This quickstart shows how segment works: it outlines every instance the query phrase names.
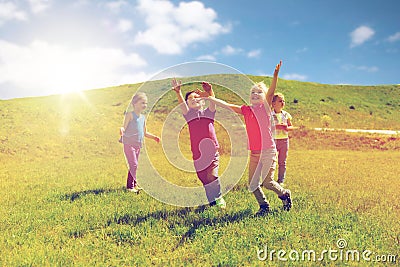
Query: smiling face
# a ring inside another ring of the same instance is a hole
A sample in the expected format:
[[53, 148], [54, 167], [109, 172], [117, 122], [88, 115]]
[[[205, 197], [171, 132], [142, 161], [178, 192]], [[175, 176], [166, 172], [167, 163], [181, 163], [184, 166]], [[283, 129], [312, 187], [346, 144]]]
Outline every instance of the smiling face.
[[280, 113], [283, 109], [285, 105], [285, 99], [283, 95], [279, 93], [277, 94], [275, 94], [272, 101], [272, 105], [275, 111], [275, 112]]
[[265, 99], [266, 99], [265, 92], [262, 88], [256, 85], [255, 85], [251, 88], [250, 93], [250, 103], [253, 105], [261, 104], [264, 103]]
[[205, 101], [202, 99], [201, 99], [200, 95], [195, 92], [191, 92], [186, 98], [186, 101], [189, 108], [195, 109], [199, 110], [200, 109], [205, 105]]

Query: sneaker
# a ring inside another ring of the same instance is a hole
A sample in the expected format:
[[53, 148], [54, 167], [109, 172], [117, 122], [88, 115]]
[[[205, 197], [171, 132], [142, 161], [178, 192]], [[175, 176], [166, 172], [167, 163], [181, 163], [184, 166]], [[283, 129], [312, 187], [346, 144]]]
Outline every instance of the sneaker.
[[226, 207], [226, 203], [225, 200], [221, 197], [216, 199], [215, 200], [215, 205], [220, 208], [223, 209], [227, 208]]
[[289, 211], [292, 207], [291, 193], [290, 190], [287, 189], [285, 193], [281, 196], [278, 197], [282, 200], [283, 206], [283, 210]]
[[284, 187], [284, 182], [281, 180], [277, 180], [277, 183], [282, 187]]
[[269, 205], [261, 205], [259, 209], [256, 213], [255, 216], [264, 216], [268, 214], [270, 212]]
[[135, 193], [138, 193], [140, 191], [134, 187], [135, 188], [127, 188], [127, 191]]
[[134, 188], [139, 191], [142, 190], [144, 189], [139, 186], [140, 185], [135, 185]]

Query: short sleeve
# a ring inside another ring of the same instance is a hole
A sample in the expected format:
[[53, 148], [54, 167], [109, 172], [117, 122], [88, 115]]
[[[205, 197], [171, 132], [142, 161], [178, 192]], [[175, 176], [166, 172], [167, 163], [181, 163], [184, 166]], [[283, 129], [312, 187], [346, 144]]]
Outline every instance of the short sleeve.
[[242, 105], [241, 108], [242, 113], [245, 117], [249, 112], [251, 112], [250, 106], [244, 105]]
[[206, 118], [213, 119], [215, 118], [216, 110], [214, 111], [212, 111], [208, 108], [206, 108], [205, 112], [204, 110], [204, 115]]
[[191, 121], [194, 117], [195, 115], [192, 109], [189, 109], [187, 113], [185, 114], [183, 114], [183, 116], [186, 121], [187, 122]]
[[286, 115], [287, 119], [293, 120], [292, 119], [292, 117], [290, 113], [286, 112]]

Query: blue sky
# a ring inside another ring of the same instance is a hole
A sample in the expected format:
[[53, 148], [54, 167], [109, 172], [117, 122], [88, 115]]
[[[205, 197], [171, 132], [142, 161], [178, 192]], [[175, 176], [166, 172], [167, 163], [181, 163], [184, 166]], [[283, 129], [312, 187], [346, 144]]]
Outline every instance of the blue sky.
[[326, 0], [322, 1], [312, 0], [260, 0], [252, 1], [234, 0], [174, 1], [170, 0], [104, 1], [76, 0], [65, 1], [47, 0], [0, 0], [0, 99], [65, 93], [70, 91], [100, 88], [117, 85], [145, 81], [162, 70], [181, 63], [200, 60], [211, 61], [228, 65], [246, 74], [257, 75], [271, 75], [275, 65], [282, 58], [283, 64], [280, 74], [281, 78], [294, 80], [333, 84], [353, 84], [362, 85], [399, 84], [400, 60], [400, 0]]

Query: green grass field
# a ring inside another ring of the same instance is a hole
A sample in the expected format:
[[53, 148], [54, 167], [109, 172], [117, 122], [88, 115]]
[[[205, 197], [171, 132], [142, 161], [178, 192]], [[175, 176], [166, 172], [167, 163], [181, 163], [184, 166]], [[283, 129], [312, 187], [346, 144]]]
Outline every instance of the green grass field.
[[[267, 217], [254, 217], [258, 207], [254, 198], [247, 188], [247, 168], [239, 181], [225, 197], [228, 206], [225, 211], [212, 207], [178, 207], [160, 202], [144, 192], [133, 194], [124, 190], [127, 169], [121, 146], [117, 141], [124, 110], [139, 85], [130, 85], [84, 92], [80, 95], [54, 96], [0, 101], [0, 200], [0, 266], [270, 266], [398, 266], [400, 261], [400, 206], [399, 202], [400, 174], [398, 168], [400, 160], [400, 140], [398, 136], [382, 136], [374, 134], [354, 134], [339, 132], [315, 132], [309, 128], [322, 126], [321, 116], [331, 116], [331, 126], [341, 128], [400, 129], [399, 86], [364, 87], [320, 85], [281, 80], [277, 87], [286, 94], [287, 108], [301, 129], [291, 133], [291, 148], [288, 160], [288, 175], [286, 184], [293, 194], [294, 208], [289, 212], [280, 211], [281, 202], [273, 193], [265, 190], [273, 210]], [[162, 147], [148, 141], [146, 148], [159, 169], [175, 183], [198, 185], [196, 179], [170, 167], [161, 153]], [[152, 121], [148, 121], [148, 129], [160, 135], [161, 118], [176, 102], [167, 92]], [[227, 166], [230, 142], [223, 129], [218, 127], [219, 140], [226, 147], [221, 156], [221, 174]], [[188, 154], [187, 134], [184, 130], [180, 135], [179, 141], [184, 153]], [[221, 89], [215, 93], [223, 98], [232, 99]], [[347, 242], [345, 248], [338, 247], [338, 242]], [[143, 176], [137, 179], [146, 179], [146, 170], [142, 170]], [[299, 100], [297, 104], [290, 102], [295, 98]], [[255, 81], [263, 77], [252, 77]]]

